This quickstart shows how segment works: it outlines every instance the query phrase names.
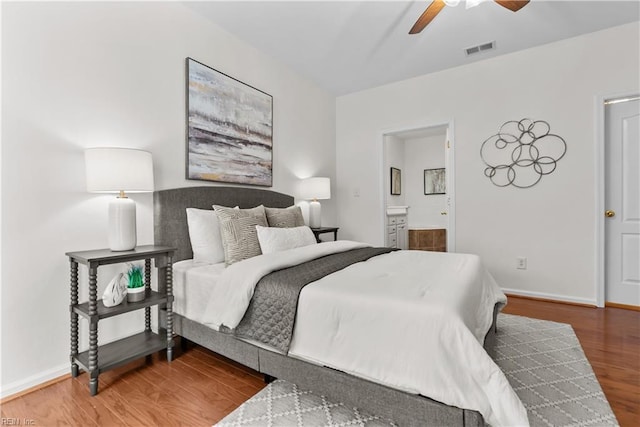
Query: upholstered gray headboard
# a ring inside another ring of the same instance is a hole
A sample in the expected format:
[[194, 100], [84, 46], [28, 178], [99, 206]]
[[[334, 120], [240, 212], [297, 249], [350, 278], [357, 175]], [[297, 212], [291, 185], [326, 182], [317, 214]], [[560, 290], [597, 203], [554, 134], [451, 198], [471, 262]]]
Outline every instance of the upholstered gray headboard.
[[190, 207], [204, 209], [212, 209], [213, 204], [233, 207], [248, 208], [254, 207], [262, 204], [268, 207], [277, 207], [281, 208], [293, 205], [294, 198], [288, 195], [267, 190], [250, 188], [230, 187], [200, 186], [154, 191], [154, 241], [156, 245], [176, 246], [177, 250], [173, 262], [192, 258], [192, 253], [187, 224], [186, 208]]

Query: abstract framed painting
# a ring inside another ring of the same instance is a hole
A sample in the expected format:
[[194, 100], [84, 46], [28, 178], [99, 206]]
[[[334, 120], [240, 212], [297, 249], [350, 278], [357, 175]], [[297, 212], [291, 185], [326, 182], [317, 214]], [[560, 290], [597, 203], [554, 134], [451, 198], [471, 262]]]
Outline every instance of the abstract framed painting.
[[446, 169], [442, 168], [437, 169], [428, 169], [424, 170], [424, 195], [446, 194]]
[[186, 73], [187, 77], [186, 94], [187, 105], [186, 148], [186, 178], [189, 179], [272, 187], [273, 157], [273, 100], [272, 96], [214, 69], [191, 58], [186, 58]]

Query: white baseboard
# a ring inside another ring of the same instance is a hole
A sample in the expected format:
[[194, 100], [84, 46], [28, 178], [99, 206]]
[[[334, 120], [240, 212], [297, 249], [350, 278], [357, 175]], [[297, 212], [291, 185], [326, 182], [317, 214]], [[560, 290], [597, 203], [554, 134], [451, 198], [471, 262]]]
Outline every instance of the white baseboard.
[[504, 293], [519, 296], [536, 298], [554, 300], [561, 302], [565, 302], [589, 305], [595, 306], [596, 308], [597, 304], [595, 299], [591, 299], [583, 298], [547, 293], [531, 291], [520, 290], [505, 288], [501, 288]]
[[0, 387], [0, 398], [3, 399], [14, 394], [18, 393], [64, 375], [70, 372], [70, 364], [66, 362], [66, 364], [53, 368], [31, 376], [22, 380], [19, 380], [9, 384]]

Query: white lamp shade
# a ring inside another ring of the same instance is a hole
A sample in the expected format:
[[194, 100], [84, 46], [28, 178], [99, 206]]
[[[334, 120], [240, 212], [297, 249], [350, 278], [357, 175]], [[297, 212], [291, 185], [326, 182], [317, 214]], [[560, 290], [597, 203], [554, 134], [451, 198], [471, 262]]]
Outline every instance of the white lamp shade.
[[87, 184], [87, 191], [103, 193], [120, 193], [119, 197], [112, 200], [109, 204], [109, 248], [114, 251], [125, 251], [134, 249], [137, 243], [136, 220], [136, 207], [135, 202], [127, 198], [123, 192], [136, 193], [154, 191], [152, 154], [149, 152], [141, 150], [121, 148], [93, 148], [85, 151], [85, 160]]
[[316, 199], [321, 200], [326, 199], [330, 199], [331, 195], [330, 190], [330, 178], [326, 177], [311, 177], [313, 178], [308, 178], [302, 181], [301, 186], [301, 198], [309, 200]]
[[87, 186], [87, 192], [116, 193], [124, 191], [131, 193], [144, 192], [152, 192], [154, 188], [152, 154], [142, 150], [122, 148], [93, 148], [85, 150], [85, 159]]

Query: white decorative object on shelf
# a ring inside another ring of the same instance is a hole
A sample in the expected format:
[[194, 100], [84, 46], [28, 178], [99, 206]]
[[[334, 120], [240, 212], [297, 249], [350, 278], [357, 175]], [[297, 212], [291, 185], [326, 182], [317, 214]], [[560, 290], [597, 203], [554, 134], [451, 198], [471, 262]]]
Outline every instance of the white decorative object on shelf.
[[113, 307], [119, 305], [125, 298], [127, 294], [128, 279], [123, 273], [119, 273], [110, 281], [105, 290], [102, 297], [102, 300], [105, 307]]
[[118, 197], [112, 200], [109, 206], [109, 248], [114, 251], [124, 251], [134, 249], [137, 243], [136, 232], [136, 207], [135, 202], [127, 198], [126, 193], [152, 192], [154, 188], [152, 156], [150, 152], [141, 150], [121, 148], [93, 148], [85, 151], [85, 158], [87, 185], [87, 191], [99, 193], [119, 193]]

